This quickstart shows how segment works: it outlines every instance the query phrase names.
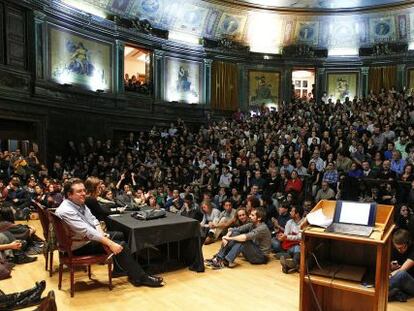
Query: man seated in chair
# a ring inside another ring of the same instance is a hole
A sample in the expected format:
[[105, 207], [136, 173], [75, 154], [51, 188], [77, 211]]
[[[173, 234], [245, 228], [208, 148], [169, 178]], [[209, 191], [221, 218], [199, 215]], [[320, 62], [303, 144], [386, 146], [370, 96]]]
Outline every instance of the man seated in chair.
[[124, 272], [128, 275], [130, 282], [135, 286], [142, 286], [159, 287], [164, 285], [162, 278], [146, 274], [137, 261], [134, 260], [127, 245], [113, 241], [102, 231], [98, 220], [94, 217], [89, 209], [85, 204], [86, 190], [83, 182], [79, 179], [71, 179], [64, 184], [64, 189], [65, 199], [56, 211], [56, 215], [60, 217], [70, 228], [74, 235], [75, 240], [72, 245], [72, 251], [75, 256], [80, 256], [102, 254], [106, 252], [104, 247], [107, 247], [114, 255], [114, 265], [115, 269], [114, 274]]
[[251, 222], [236, 228], [229, 228], [227, 234], [222, 239], [222, 246], [213, 259], [207, 261], [207, 264], [214, 269], [219, 269], [225, 267], [231, 268], [235, 266], [235, 260], [240, 253], [252, 264], [263, 264], [267, 263], [271, 245], [271, 234], [267, 226], [264, 222], [265, 216], [265, 210], [261, 207], [257, 207], [251, 211], [250, 216]]

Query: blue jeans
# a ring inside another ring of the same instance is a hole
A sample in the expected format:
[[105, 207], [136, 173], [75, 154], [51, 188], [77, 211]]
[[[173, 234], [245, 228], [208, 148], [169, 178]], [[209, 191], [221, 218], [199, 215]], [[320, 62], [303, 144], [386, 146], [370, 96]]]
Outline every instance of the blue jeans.
[[229, 263], [234, 261], [241, 252], [246, 259], [253, 264], [263, 264], [267, 263], [268, 258], [253, 241], [249, 240], [244, 242], [229, 241], [228, 244], [220, 249], [217, 255], [217, 257], [221, 259], [225, 259]]
[[397, 288], [399, 289], [410, 296], [414, 296], [414, 278], [406, 271], [403, 270], [398, 272], [395, 275], [390, 278], [389, 285], [389, 289]]
[[295, 264], [299, 265], [300, 261], [300, 245], [295, 245], [291, 247], [287, 250], [284, 250], [281, 245], [282, 243], [278, 239], [274, 238], [272, 238], [271, 246], [272, 250], [276, 253], [281, 252], [285, 252], [289, 254], [293, 259], [295, 263]]
[[[222, 246], [216, 256], [221, 259], [225, 259], [229, 263], [234, 261], [241, 252], [245, 258], [252, 264], [262, 264], [267, 263], [268, 258], [253, 241], [249, 240], [244, 242], [229, 241], [224, 247]], [[236, 236], [240, 234], [237, 230], [233, 230], [231, 236]]]

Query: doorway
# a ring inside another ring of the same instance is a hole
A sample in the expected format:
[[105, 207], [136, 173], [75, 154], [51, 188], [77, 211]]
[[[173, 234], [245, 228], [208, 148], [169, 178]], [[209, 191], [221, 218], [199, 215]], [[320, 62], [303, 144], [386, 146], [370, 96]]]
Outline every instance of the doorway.
[[315, 69], [294, 69], [292, 72], [292, 93], [293, 91], [292, 98], [295, 99], [301, 99], [308, 100], [312, 99], [315, 95]]
[[31, 150], [32, 151], [39, 152], [39, 149], [37, 133], [37, 126], [35, 122], [18, 120], [6, 119], [0, 119], [0, 151], [5, 151], [14, 152], [17, 150], [19, 150], [23, 156], [27, 156]]

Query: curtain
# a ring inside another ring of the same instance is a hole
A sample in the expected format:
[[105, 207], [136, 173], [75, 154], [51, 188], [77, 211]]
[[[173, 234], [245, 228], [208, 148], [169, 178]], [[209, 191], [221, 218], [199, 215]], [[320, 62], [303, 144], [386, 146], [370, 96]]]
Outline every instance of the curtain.
[[371, 67], [369, 71], [369, 91], [372, 90], [376, 94], [378, 94], [381, 88], [390, 89], [394, 86], [396, 86], [397, 74], [397, 70], [396, 66], [387, 66], [383, 67]]
[[383, 68], [383, 87], [388, 90], [389, 89], [393, 88], [391, 87], [396, 87], [397, 77], [397, 70], [396, 66], [388, 66]]
[[229, 63], [218, 61], [214, 61], [212, 65], [212, 81], [211, 87], [212, 91], [211, 102], [211, 106], [213, 110], [230, 111], [236, 111], [239, 106], [239, 88], [238, 84], [239, 78], [238, 69], [236, 64]]

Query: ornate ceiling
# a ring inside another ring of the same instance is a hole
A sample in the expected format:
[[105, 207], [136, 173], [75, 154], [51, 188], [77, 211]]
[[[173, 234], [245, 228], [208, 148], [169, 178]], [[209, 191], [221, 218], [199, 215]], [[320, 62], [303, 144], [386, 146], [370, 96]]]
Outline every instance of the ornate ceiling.
[[301, 10], [315, 10], [319, 11], [324, 10], [330, 10], [334, 11], [339, 10], [357, 10], [375, 8], [393, 5], [398, 5], [406, 3], [410, 1], [392, 0], [225, 0], [221, 2], [227, 2], [232, 4], [251, 5], [257, 7], [271, 9], [294, 10], [300, 9]]
[[[216, 39], [226, 36], [249, 45], [252, 51], [267, 53], [278, 53], [281, 47], [294, 44], [304, 44], [321, 48], [352, 48], [357, 49], [361, 46], [366, 46], [381, 42], [404, 42], [409, 43], [414, 41], [414, 1], [382, 0], [251, 0], [182, 0], [178, 1], [166, 0], [84, 0], [83, 2], [105, 11], [110, 14], [118, 15], [128, 18], [147, 19], [155, 27], [192, 36], [199, 38], [204, 37]], [[265, 11], [264, 6], [270, 8]], [[298, 12], [292, 9], [302, 10]]]

